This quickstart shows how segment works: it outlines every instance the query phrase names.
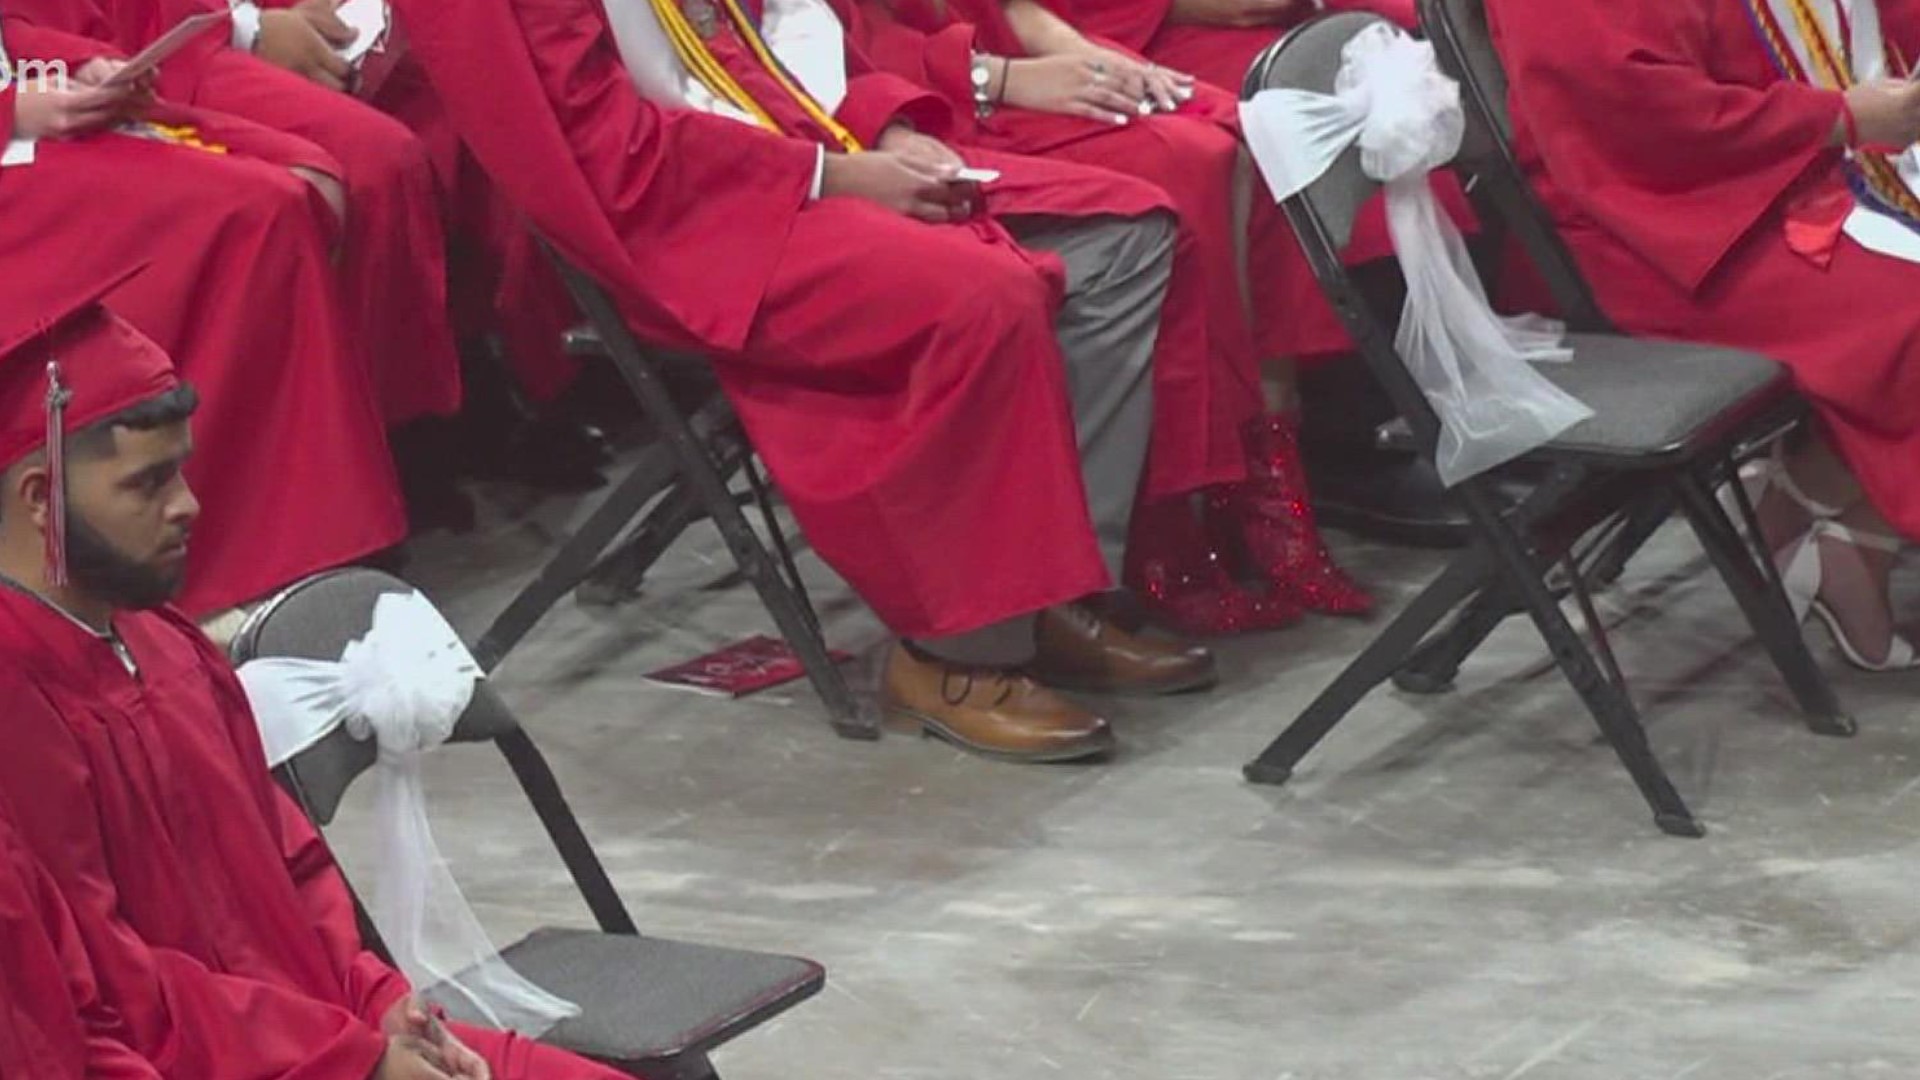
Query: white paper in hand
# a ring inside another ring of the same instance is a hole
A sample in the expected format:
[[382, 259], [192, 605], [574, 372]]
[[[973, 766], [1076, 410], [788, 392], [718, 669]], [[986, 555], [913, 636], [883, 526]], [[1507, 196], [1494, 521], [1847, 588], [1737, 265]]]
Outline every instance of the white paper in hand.
[[386, 0], [344, 0], [335, 12], [342, 22], [357, 32], [356, 38], [350, 43], [337, 49], [337, 53], [350, 64], [356, 64], [384, 38], [389, 24], [389, 10]]
[[183, 20], [132, 58], [117, 72], [101, 85], [105, 87], [118, 87], [135, 81], [156, 68], [195, 37], [216, 25], [225, 25], [231, 17], [227, 11], [214, 11], [191, 16]]

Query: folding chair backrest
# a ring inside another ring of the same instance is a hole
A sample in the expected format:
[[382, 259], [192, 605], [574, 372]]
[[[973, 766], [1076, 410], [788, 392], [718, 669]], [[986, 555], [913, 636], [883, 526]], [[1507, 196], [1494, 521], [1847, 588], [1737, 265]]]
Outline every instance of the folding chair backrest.
[[[264, 656], [337, 661], [349, 644], [369, 631], [375, 606], [382, 594], [415, 592], [412, 586], [380, 571], [358, 568], [317, 575], [286, 588], [253, 613], [229, 649], [236, 665]], [[283, 766], [282, 774], [306, 810], [320, 825], [331, 824], [350, 785], [376, 762], [376, 750], [372, 742], [354, 739], [342, 727]], [[518, 729], [517, 722], [488, 682], [482, 681], [450, 740], [456, 742], [491, 741]]]
[[[1243, 98], [1251, 98], [1262, 90], [1288, 88], [1332, 94], [1346, 42], [1368, 26], [1387, 22], [1379, 16], [1355, 12], [1320, 17], [1301, 25], [1259, 55], [1251, 66], [1243, 86]], [[1378, 193], [1379, 185], [1364, 174], [1357, 148], [1350, 148], [1305, 194], [1336, 253], [1344, 251], [1351, 241], [1354, 226], [1362, 208]]]
[[1514, 127], [1510, 111], [1508, 75], [1494, 45], [1484, 0], [1418, 0], [1422, 26], [1443, 70], [1459, 82], [1467, 132], [1453, 166], [1466, 182], [1483, 217], [1502, 222], [1519, 242], [1526, 256], [1543, 277], [1561, 315], [1573, 329], [1590, 332], [1612, 331], [1592, 290], [1543, 207], [1532, 192], [1512, 149]]
[[[252, 614], [229, 650], [236, 665], [262, 656], [336, 660], [348, 644], [369, 631], [375, 606], [382, 594], [415, 592], [409, 584], [379, 571], [355, 568], [317, 575], [290, 586]], [[482, 680], [449, 740], [455, 743], [492, 742], [506, 760], [586, 902], [605, 932], [635, 933], [634, 923], [569, 806], [547, 762], [489, 681]], [[352, 738], [342, 728], [296, 756], [277, 772], [310, 817], [321, 826], [331, 823], [348, 788], [377, 761], [373, 745]]]
[[[1389, 320], [1377, 314], [1346, 268], [1343, 257], [1361, 209], [1381, 192], [1382, 185], [1364, 174], [1357, 145], [1348, 148], [1318, 180], [1284, 202], [1284, 210], [1319, 283], [1368, 366], [1411, 429], [1414, 445], [1429, 456], [1438, 438], [1439, 420], [1395, 351]], [[1319, 17], [1302, 24], [1260, 54], [1251, 67], [1242, 94], [1248, 98], [1269, 89], [1290, 89], [1332, 95], [1346, 44], [1365, 29], [1388, 22], [1373, 14], [1350, 12]]]

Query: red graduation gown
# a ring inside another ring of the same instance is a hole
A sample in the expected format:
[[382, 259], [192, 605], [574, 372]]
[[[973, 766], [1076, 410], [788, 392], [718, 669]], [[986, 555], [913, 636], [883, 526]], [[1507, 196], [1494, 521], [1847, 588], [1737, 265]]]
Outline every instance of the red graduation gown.
[[[1002, 171], [1003, 179], [985, 189], [989, 212], [999, 217], [1136, 215], [1151, 209], [1172, 209], [1180, 224], [1173, 276], [1164, 305], [1154, 361], [1155, 427], [1144, 491], [1151, 498], [1178, 496], [1211, 485], [1238, 482], [1246, 473], [1238, 431], [1261, 410], [1261, 389], [1236, 278], [1232, 276], [1231, 245], [1215, 242], [1226, 234], [1209, 215], [1230, 216], [1226, 187], [1196, 213], [1207, 180], [1220, 175], [1206, 165], [1234, 152], [1237, 142], [1210, 123], [1179, 120], [1157, 125], [1147, 135], [1138, 168], [1117, 168], [1106, 153], [1048, 152], [1010, 140], [984, 138], [974, 117], [967, 59], [948, 71], [949, 41], [916, 32], [877, 10], [846, 0], [828, 0], [845, 27], [849, 70], [898, 76], [917, 94], [930, 90], [943, 101], [937, 134], [966, 150], [974, 163]], [[1131, 134], [1073, 120], [1071, 144], [1090, 144], [1086, 135]]]
[[[1238, 136], [1236, 103], [1252, 60], [1293, 25], [1241, 29], [1182, 25], [1170, 22], [1171, 0], [1049, 0], [1049, 4], [1083, 32], [1170, 68], [1194, 75], [1202, 83], [1197, 98], [1178, 114], [1192, 119], [1179, 134], [1134, 127], [1120, 132], [1076, 118], [1003, 111], [982, 127], [985, 138], [1018, 150], [1096, 162], [1167, 185], [1214, 251], [1231, 251], [1230, 163], [1219, 135], [1195, 132], [1202, 122]], [[1352, 342], [1321, 291], [1285, 217], [1262, 186], [1256, 187], [1246, 259], [1253, 290], [1253, 342], [1259, 358], [1315, 359], [1349, 351]], [[904, 0], [894, 6], [901, 19], [924, 27], [929, 13], [945, 11], [978, 27], [985, 49], [1010, 55], [1023, 54], [1002, 17], [999, 0], [956, 0], [952, 3]], [[1356, 264], [1393, 256], [1381, 202], [1376, 200], [1359, 217], [1346, 261]], [[1417, 21], [1412, 0], [1329, 0], [1327, 10], [1369, 10], [1413, 28]], [[1435, 185], [1457, 222], [1473, 220], [1456, 183], [1444, 175]], [[951, 86], [955, 44], [947, 43], [937, 70]], [[1228, 254], [1212, 260], [1234, 272]], [[1162, 142], [1174, 142], [1179, 152], [1155, 149]]]
[[[877, 65], [946, 97], [959, 120], [952, 137], [962, 145], [1107, 168], [1140, 179], [1165, 192], [1192, 241], [1205, 316], [1205, 342], [1224, 384], [1214, 416], [1215, 429], [1231, 436], [1261, 409], [1256, 353], [1241, 293], [1231, 197], [1239, 151], [1232, 98], [1209, 90], [1175, 116], [1140, 118], [1123, 128], [1067, 116], [1003, 109], [982, 122], [973, 112], [970, 66], [974, 48], [1017, 55], [1018, 46], [996, 0], [980, 4], [901, 4], [898, 15], [879, 0], [836, 0], [835, 8], [857, 42]], [[1266, 213], [1263, 224], [1278, 223], [1283, 231], [1261, 242], [1292, 244], [1283, 217]], [[949, 20], [963, 11], [982, 19], [982, 29]]]
[[490, 333], [499, 335], [519, 389], [535, 402], [548, 402], [572, 383], [581, 363], [564, 351], [563, 335], [584, 320], [521, 216], [511, 207], [460, 138], [424, 71], [406, 51], [404, 34], [395, 30], [389, 34], [388, 52], [398, 54], [367, 101], [407, 126], [424, 145], [441, 190], [449, 243], [449, 314], [457, 341], [470, 342]]
[[[1303, 5], [1303, 13], [1277, 25], [1244, 28], [1192, 25], [1172, 21], [1173, 0], [1063, 0], [1053, 5], [1084, 31], [1107, 38], [1136, 53], [1237, 94], [1256, 55], [1290, 29], [1314, 15], [1310, 4]], [[1323, 7], [1327, 12], [1365, 11], [1381, 15], [1412, 31], [1418, 24], [1415, 0], [1325, 0]]]
[[[170, 611], [117, 614], [115, 625], [140, 672], [131, 676], [108, 643], [29, 595], [0, 586], [0, 683], [11, 706], [4, 721], [9, 750], [0, 763], [0, 791], [14, 803], [20, 834], [57, 882], [95, 966], [103, 1000], [120, 1016], [119, 1035], [171, 1080], [366, 1080], [386, 1047], [377, 1024], [411, 990], [403, 976], [362, 947], [348, 890], [322, 839], [269, 778], [253, 717], [227, 661], [184, 617]], [[620, 1074], [522, 1039], [460, 1026], [456, 1032], [491, 1062], [498, 1080], [615, 1080]]]
[[[254, 599], [299, 577], [387, 548], [405, 537], [405, 514], [364, 366], [343, 341], [328, 254], [327, 217], [306, 186], [281, 165], [336, 169], [327, 156], [299, 140], [212, 113], [167, 107], [158, 118], [195, 126], [204, 140], [231, 149], [223, 154], [115, 134], [39, 142], [34, 164], [0, 169], [0, 301], [30, 312], [36, 303], [35, 281], [98, 280], [143, 259], [149, 266], [107, 297], [110, 307], [164, 347], [203, 399], [193, 424], [199, 450], [186, 472], [203, 505], [181, 604], [200, 615]], [[8, 19], [2, 25], [11, 56], [80, 61], [111, 51], [96, 43]], [[0, 93], [0, 137], [12, 123], [12, 97]]]
[[0, 1077], [9, 1080], [159, 1080], [161, 1074], [112, 1035], [118, 1017], [100, 1002], [90, 964], [72, 918], [51, 877], [15, 835], [10, 820], [0, 815]]
[[[1801, 200], [1832, 193], [1842, 180], [1830, 140], [1841, 115], [1841, 95], [1784, 80], [1775, 72], [1739, 0], [1566, 0], [1547, 6], [1524, 0], [1492, 0], [1488, 6], [1511, 78], [1518, 153], [1611, 317], [1632, 331], [1751, 348], [1789, 364], [1836, 446], [1881, 512], [1910, 539], [1920, 539], [1920, 496], [1911, 466], [1920, 456], [1920, 311], [1911, 300], [1920, 285], [1920, 266], [1869, 252], [1844, 237], [1824, 269], [1788, 248], [1786, 210]], [[1880, 3], [1888, 38], [1907, 56], [1920, 55], [1920, 20], [1911, 2]]]
[[[333, 92], [225, 45], [220, 29], [207, 32], [162, 67], [159, 91], [171, 100], [245, 119], [318, 145], [339, 163], [332, 171], [346, 186], [349, 207], [341, 254], [340, 289], [352, 346], [369, 363], [385, 417], [391, 423], [455, 411], [460, 401], [460, 369], [447, 319], [446, 248], [434, 175], [423, 146], [402, 124], [349, 96]], [[129, 53], [138, 50], [188, 15], [207, 10], [227, 10], [224, 0], [7, 0], [7, 11], [51, 28], [103, 37]]]
[[[1060, 267], [1022, 250], [990, 220], [931, 227], [853, 199], [808, 200], [818, 144], [689, 110], [659, 108], [635, 90], [594, 0], [401, 0], [395, 9], [461, 134], [510, 200], [576, 263], [608, 285], [638, 333], [664, 346], [697, 349], [713, 359], [721, 381], [813, 544], [897, 633], [916, 637], [960, 632], [1102, 589], [1109, 583], [1089, 527], [1052, 314]], [[1060, 165], [980, 157], [1006, 174], [988, 196], [991, 209], [1071, 213], [1091, 203], [1115, 212], [1147, 212], [1162, 201], [1150, 188], [1109, 173], [1079, 174], [1106, 187], [1096, 200], [1048, 175]], [[950, 120], [944, 103], [892, 76], [855, 69], [839, 119], [867, 142], [900, 115], [937, 134]]]

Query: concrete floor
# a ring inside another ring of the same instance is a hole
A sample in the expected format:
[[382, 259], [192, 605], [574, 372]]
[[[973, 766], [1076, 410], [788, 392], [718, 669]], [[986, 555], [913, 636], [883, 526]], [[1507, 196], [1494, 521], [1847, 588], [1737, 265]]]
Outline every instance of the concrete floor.
[[[830, 969], [823, 995], [717, 1057], [727, 1077], [1074, 1080], [1743, 1080], [1920, 1077], [1920, 729], [1911, 707], [1920, 677], [1834, 674], [1863, 734], [1840, 741], [1808, 735], [1691, 540], [1670, 532], [1601, 604], [1663, 759], [1712, 832], [1702, 841], [1665, 839], [1527, 626], [1509, 624], [1444, 699], [1375, 694], [1283, 790], [1246, 785], [1238, 771], [1374, 631], [1328, 620], [1220, 645], [1226, 680], [1213, 694], [1158, 702], [1108, 702], [1126, 750], [1105, 766], [1040, 768], [988, 763], [914, 736], [861, 745], [834, 738], [803, 683], [735, 703], [652, 686], [641, 674], [770, 627], [749, 588], [734, 581], [715, 533], [701, 525], [667, 558], [641, 601], [608, 613], [564, 603], [502, 669], [499, 683], [544, 747], [642, 927], [668, 936], [807, 954]], [[484, 750], [443, 752], [431, 768], [441, 842], [483, 918], [503, 941], [538, 924], [588, 922], [505, 772]], [[478, 632], [577, 508], [494, 493], [480, 534], [423, 541], [412, 571], [465, 631]], [[863, 689], [881, 630], [817, 559], [802, 555], [835, 645], [863, 653]], [[1437, 568], [1433, 556], [1342, 542], [1343, 555], [1394, 606]], [[362, 805], [334, 833], [347, 855], [366, 848]]]

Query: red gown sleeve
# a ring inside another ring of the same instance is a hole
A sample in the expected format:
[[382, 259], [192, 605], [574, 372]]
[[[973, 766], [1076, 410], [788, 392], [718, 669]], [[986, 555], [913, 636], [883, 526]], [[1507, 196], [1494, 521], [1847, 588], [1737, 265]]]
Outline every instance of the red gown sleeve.
[[[105, 855], [108, 843], [96, 809], [91, 770], [58, 705], [39, 686], [11, 677], [0, 688], [9, 704], [9, 753], [0, 756], [0, 788], [6, 791], [23, 839], [48, 870], [68, 904], [105, 999], [120, 1009], [125, 1044], [169, 1077], [245, 1076], [257, 1080], [366, 1080], [385, 1051], [385, 1036], [350, 1012], [288, 989], [211, 970], [184, 952], [148, 945], [125, 919]], [[138, 837], [120, 837], [118, 843], [139, 843]]]
[[35, 863], [30, 884], [50, 940], [65, 975], [67, 998], [79, 1019], [85, 1044], [84, 1075], [88, 1080], [161, 1080], [158, 1070], [121, 1040], [121, 1019], [101, 1000], [90, 962], [66, 904], [49, 874]]
[[286, 864], [303, 903], [337, 969], [345, 973], [347, 998], [356, 1014], [367, 1024], [378, 1026], [392, 1006], [413, 992], [405, 976], [363, 945], [351, 894], [325, 840], [291, 799], [268, 781], [265, 796], [271, 800], [278, 815]]
[[57, 61], [76, 68], [94, 58], [122, 56], [121, 52], [108, 43], [42, 26], [15, 15], [10, 14], [0, 18], [0, 32], [3, 36], [8, 56], [16, 63], [23, 59]]
[[[426, 69], [462, 136], [504, 192], [548, 238], [601, 274], [619, 276], [612, 284], [642, 333], [723, 350], [742, 348], [795, 218], [810, 200], [818, 147], [715, 115], [655, 106], [635, 89], [593, 0], [398, 0], [394, 5], [416, 55]], [[610, 226], [626, 250], [625, 265], [614, 265], [603, 240]], [[727, 267], [726, 287], [716, 287], [714, 267]], [[572, 197], [583, 183], [591, 201]]]
[[1415, 0], [1325, 0], [1324, 7], [1329, 12], [1340, 12], [1359, 11], [1380, 15], [1408, 29], [1416, 29], [1419, 23]]
[[[4, 41], [7, 56], [13, 63], [25, 59], [58, 61], [70, 67], [77, 67], [92, 59], [104, 56], [111, 57], [122, 55], [112, 46], [95, 40], [42, 27], [13, 14], [0, 16], [0, 41]], [[8, 79], [4, 88], [0, 90], [0, 145], [13, 138], [18, 88], [14, 79]]]
[[923, 2], [890, 4], [874, 0], [833, 0], [832, 6], [848, 32], [848, 39], [859, 49], [859, 62], [936, 93], [947, 103], [947, 112], [957, 120], [964, 106], [968, 116], [972, 108], [971, 63], [973, 52], [982, 45], [972, 24], [933, 17]]
[[[857, 25], [848, 25], [845, 41], [848, 81], [847, 94], [835, 117], [866, 145], [872, 146], [886, 128], [897, 121], [905, 121], [923, 133], [943, 138], [952, 134], [955, 126], [953, 110], [947, 100], [910, 76], [903, 77], [890, 65], [877, 64], [863, 49], [864, 35]], [[846, 22], [848, 5], [836, 5], [836, 11]]]
[[1829, 142], [1842, 113], [1842, 94], [1786, 81], [1759, 86], [1717, 81], [1710, 72], [1710, 14], [1704, 0], [1564, 0], [1546, 5], [1533, 0], [1493, 0], [1489, 7], [1512, 84], [1513, 109], [1553, 182], [1588, 216], [1688, 289], [1696, 289], [1724, 257], [1812, 167], [1833, 153]]
[[[0, 1076], [18, 1076], [25, 1080], [159, 1080], [161, 1074], [118, 1038], [119, 1020], [101, 1001], [88, 958], [65, 902], [47, 871], [28, 852], [14, 831], [10, 816], [0, 816]], [[23, 1031], [9, 1022], [16, 1018], [26, 1024]]]
[[378, 1027], [392, 1006], [413, 992], [405, 976], [364, 945], [350, 889], [322, 834], [291, 798], [272, 781], [257, 723], [243, 689], [225, 656], [184, 617], [170, 610], [166, 615], [192, 643], [212, 681], [225, 718], [227, 735], [237, 761], [263, 763], [246, 774], [264, 819], [271, 824], [279, 840], [283, 860], [307, 916], [319, 936], [335, 970], [343, 975], [346, 1002], [363, 1022]]
[[1879, 0], [1879, 9], [1884, 37], [1900, 60], [1905, 62], [1909, 73], [1920, 71], [1920, 0]]

